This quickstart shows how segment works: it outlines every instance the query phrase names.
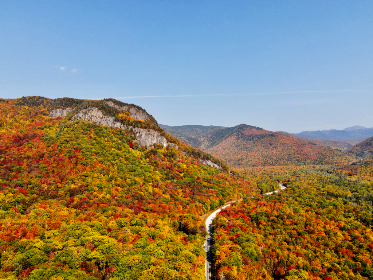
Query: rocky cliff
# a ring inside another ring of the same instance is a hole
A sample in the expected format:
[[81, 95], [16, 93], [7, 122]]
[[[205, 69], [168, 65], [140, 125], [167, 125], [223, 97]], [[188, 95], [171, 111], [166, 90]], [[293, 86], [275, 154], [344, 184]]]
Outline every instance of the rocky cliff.
[[[145, 146], [149, 147], [155, 144], [161, 144], [165, 146], [178, 147], [173, 143], [169, 143], [166, 138], [162, 136], [160, 132], [152, 129], [147, 129], [131, 126], [124, 125], [120, 122], [115, 120], [115, 117], [109, 116], [104, 114], [100, 109], [94, 107], [92, 108], [84, 109], [76, 112], [72, 117], [72, 120], [85, 120], [97, 124], [105, 126], [114, 127], [122, 129], [127, 129], [131, 130], [135, 133], [137, 142], [141, 146]], [[121, 107], [110, 101], [105, 103], [114, 108], [124, 110], [129, 110], [131, 117], [138, 120], [145, 121], [150, 119], [146, 112], [143, 112], [133, 107], [125, 106]], [[50, 111], [50, 116], [54, 118], [59, 117], [65, 117], [68, 113], [72, 112], [72, 108], [58, 108]]]
[[151, 121], [149, 114], [145, 113], [147, 112], [143, 110], [135, 107], [135, 106], [128, 104], [120, 106], [121, 105], [116, 104], [112, 101], [111, 100], [109, 101], [105, 101], [106, 104], [121, 111], [127, 111], [129, 112], [129, 116], [135, 119], [143, 121]]
[[[144, 147], [149, 148], [157, 144], [178, 149], [184, 155], [191, 156], [201, 163], [207, 166], [228, 171], [228, 166], [220, 160], [200, 150], [192, 148], [192, 147], [167, 134], [160, 126], [153, 116], [148, 113], [142, 108], [134, 104], [124, 103], [114, 99], [94, 100], [78, 99], [66, 97], [63, 98], [51, 99], [39, 96], [28, 96], [14, 100], [14, 106], [40, 107], [40, 114], [47, 115], [53, 118], [64, 118], [61, 122], [66, 122], [78, 120], [82, 120], [99, 125], [117, 128], [130, 131], [131, 137], [126, 144], [131, 146], [130, 143], [137, 142], [138, 146], [143, 147], [139, 150], [144, 151]], [[8, 103], [8, 100], [0, 99], [0, 102]], [[136, 145], [132, 148], [137, 149]]]

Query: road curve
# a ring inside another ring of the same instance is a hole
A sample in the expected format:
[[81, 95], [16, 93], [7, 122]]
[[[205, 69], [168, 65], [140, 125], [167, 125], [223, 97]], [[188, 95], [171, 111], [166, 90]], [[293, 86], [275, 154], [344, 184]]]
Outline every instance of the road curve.
[[206, 239], [205, 237], [204, 249], [206, 253], [205, 270], [206, 279], [208, 280], [212, 279], [212, 269], [211, 271], [212, 257], [213, 257], [211, 252], [212, 238], [212, 232], [211, 228], [212, 226], [212, 222], [220, 211], [225, 208], [231, 205], [234, 201], [232, 201], [227, 204], [216, 210], [208, 216], [205, 222], [205, 223], [207, 234]]
[[282, 184], [279, 184], [280, 189], [273, 192], [269, 192], [264, 194], [265, 195], [273, 195], [271, 194], [276, 193], [280, 191], [281, 190], [287, 189], [286, 188], [286, 186]]
[[[212, 222], [220, 211], [225, 208], [230, 206], [234, 201], [230, 201], [232, 202], [229, 202], [225, 205], [211, 213], [207, 218], [205, 222], [206, 229], [207, 233], [204, 244], [204, 249], [206, 253], [205, 270], [205, 272], [206, 280], [211, 280], [213, 275], [212, 274], [212, 254], [211, 249], [213, 234], [211, 229], [212, 225]], [[277, 193], [278, 191], [286, 189], [286, 186], [282, 184], [279, 184], [280, 189], [276, 191], [272, 192], [265, 193], [264, 195], [271, 195], [276, 192]]]

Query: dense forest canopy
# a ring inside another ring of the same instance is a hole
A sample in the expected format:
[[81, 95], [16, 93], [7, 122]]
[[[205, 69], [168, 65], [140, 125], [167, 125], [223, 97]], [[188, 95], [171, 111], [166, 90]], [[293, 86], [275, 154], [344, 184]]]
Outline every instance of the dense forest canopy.
[[331, 172], [327, 169], [318, 167], [305, 169], [300, 167], [247, 170], [246, 176], [257, 183], [263, 193], [278, 188], [278, 182], [286, 184], [286, 189], [270, 195], [247, 197], [241, 202], [223, 210], [214, 223], [214, 249], [216, 277], [224, 275], [225, 279], [364, 279], [373, 279], [373, 234], [372, 230], [373, 220], [372, 212], [373, 192], [373, 164], [371, 162], [353, 174], [346, 175], [341, 168]]
[[236, 168], [247, 168], [261, 166], [291, 166], [314, 165], [337, 164], [345, 164], [355, 159], [353, 154], [347, 155], [341, 151], [352, 147], [354, 142], [312, 140], [281, 132], [274, 132], [250, 125], [242, 124], [234, 127], [202, 126], [191, 126], [171, 127], [163, 126], [167, 132], [182, 141], [224, 160], [230, 166]]
[[350, 155], [359, 157], [365, 159], [372, 159], [373, 157], [373, 137], [371, 137], [352, 147], [347, 151]]
[[[357, 157], [349, 158], [331, 149], [314, 149], [310, 142], [300, 144], [285, 134], [269, 132], [260, 128], [242, 125], [230, 130], [221, 131], [211, 128], [209, 142], [230, 154], [229, 143], [236, 148], [237, 157], [258, 163], [233, 171], [224, 162], [165, 133], [154, 118], [140, 107], [111, 99], [94, 101], [65, 98], [53, 100], [41, 97], [26, 97], [18, 99], [0, 99], [0, 279], [90, 279], [205, 279], [205, 252], [203, 248], [206, 232], [203, 218], [229, 201], [235, 201], [231, 206], [224, 209], [213, 222], [213, 272], [217, 279], [308, 279], [312, 280], [373, 279], [373, 160], [357, 161]], [[166, 145], [155, 142], [148, 146], [138, 143], [139, 131], [157, 135], [167, 140]], [[98, 112], [107, 125], [76, 118], [81, 112]], [[273, 165], [281, 165], [279, 158], [295, 160], [291, 166], [260, 166], [271, 161]], [[282, 145], [277, 158], [273, 156], [274, 151], [270, 147], [280, 140]], [[290, 147], [309, 157], [294, 159]], [[277, 190], [282, 183], [287, 188], [271, 195], [265, 194]], [[202, 133], [199, 127], [190, 127], [196, 133]]]
[[[15, 100], [1, 100], [0, 115], [0, 223], [1, 279], [203, 279], [205, 254], [202, 247], [205, 229], [200, 216], [230, 200], [252, 192], [252, 185], [243, 179], [237, 180], [226, 171], [205, 166], [197, 159], [205, 154], [178, 142], [178, 149], [156, 145], [147, 148], [136, 145], [133, 131], [93, 124], [87, 121], [70, 120], [68, 115], [64, 118], [59, 117], [54, 119], [48, 116], [54, 100], [34, 97]], [[64, 100], [63, 107], [95, 106], [110, 109], [99, 102], [89, 101]], [[126, 123], [154, 128], [156, 123], [142, 123], [126, 119]], [[108, 114], [122, 114], [117, 110], [111, 110]]]

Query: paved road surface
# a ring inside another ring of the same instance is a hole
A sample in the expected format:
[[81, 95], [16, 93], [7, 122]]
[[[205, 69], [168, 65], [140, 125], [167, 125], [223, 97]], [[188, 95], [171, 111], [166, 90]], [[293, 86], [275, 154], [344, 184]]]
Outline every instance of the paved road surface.
[[282, 184], [279, 184], [280, 188], [280, 189], [273, 192], [269, 192], [264, 194], [267, 195], [273, 195], [271, 194], [276, 193], [280, 190], [286, 189], [286, 186]]
[[[205, 263], [205, 270], [206, 280], [213, 280], [212, 267], [212, 254], [211, 250], [212, 240], [212, 235], [213, 235], [211, 230], [212, 222], [220, 211], [225, 208], [230, 206], [233, 201], [230, 202], [224, 206], [216, 210], [211, 214], [207, 217], [205, 224], [206, 226], [206, 230], [208, 234], [205, 240], [204, 246], [204, 250], [205, 250], [207, 255]], [[277, 192], [280, 190], [286, 189], [286, 186], [282, 184], [279, 184], [280, 189], [276, 191], [272, 192], [265, 193], [265, 195], [271, 195], [275, 192]]]
[[212, 255], [211, 251], [212, 239], [212, 232], [211, 230], [212, 222], [220, 211], [225, 208], [231, 205], [232, 201], [230, 203], [216, 210], [211, 214], [210, 214], [206, 220], [205, 224], [206, 226], [206, 230], [208, 234], [205, 240], [204, 247], [205, 252], [206, 250], [207, 255], [205, 263], [205, 271], [206, 279], [208, 280], [213, 279], [212, 276], [211, 266], [212, 262]]

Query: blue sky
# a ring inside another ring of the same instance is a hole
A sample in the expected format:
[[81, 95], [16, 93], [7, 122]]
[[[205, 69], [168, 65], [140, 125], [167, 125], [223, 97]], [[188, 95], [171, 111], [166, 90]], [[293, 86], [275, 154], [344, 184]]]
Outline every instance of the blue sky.
[[31, 95], [40, 95], [52, 98], [69, 96], [77, 98], [98, 99], [110, 97], [142, 106], [162, 124], [175, 125], [195, 124], [232, 126], [244, 123], [276, 131], [298, 132], [303, 130], [340, 129], [354, 125], [373, 126], [373, 1], [209, 1], [37, 1], [0, 1], [0, 98], [13, 98]]

